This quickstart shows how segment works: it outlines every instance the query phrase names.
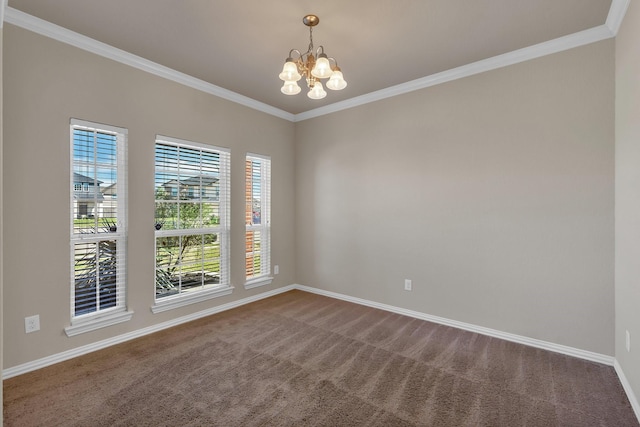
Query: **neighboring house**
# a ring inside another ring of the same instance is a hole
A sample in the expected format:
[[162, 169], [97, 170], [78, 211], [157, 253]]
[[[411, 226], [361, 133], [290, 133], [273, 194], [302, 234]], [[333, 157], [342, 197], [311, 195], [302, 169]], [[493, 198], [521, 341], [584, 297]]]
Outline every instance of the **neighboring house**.
[[116, 216], [117, 206], [117, 184], [113, 183], [105, 187], [104, 188], [100, 187], [100, 191], [104, 199], [102, 203], [102, 215], [109, 218], [113, 218]]
[[97, 216], [102, 216], [104, 196], [101, 192], [100, 185], [103, 182], [74, 172], [73, 185], [73, 196], [74, 210], [77, 219], [90, 218]]
[[219, 201], [219, 179], [209, 175], [198, 175], [180, 180], [174, 179], [168, 181], [161, 185], [165, 192], [172, 198], [176, 198], [180, 194], [180, 200], [191, 199], [199, 199], [213, 201]]
[[116, 186], [117, 188], [116, 182], [112, 184], [107, 186], [108, 187], [101, 188], [101, 192], [105, 199], [109, 198], [112, 199], [116, 199], [117, 194], [116, 193]]

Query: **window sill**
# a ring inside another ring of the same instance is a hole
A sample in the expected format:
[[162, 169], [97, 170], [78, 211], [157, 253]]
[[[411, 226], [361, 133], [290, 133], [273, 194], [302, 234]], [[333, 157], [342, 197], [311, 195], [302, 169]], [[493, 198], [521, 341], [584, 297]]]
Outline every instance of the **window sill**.
[[70, 337], [120, 323], [128, 321], [133, 317], [133, 311], [118, 311], [118, 312], [102, 315], [97, 315], [91, 318], [73, 321], [71, 326], [67, 327], [64, 329], [67, 336]]
[[188, 293], [164, 298], [154, 304], [151, 308], [152, 313], [155, 314], [192, 304], [204, 301], [211, 299], [228, 295], [232, 293], [234, 287], [226, 285], [227, 286], [216, 287], [215, 289], [211, 289], [195, 293]]
[[268, 285], [272, 283], [273, 279], [273, 277], [267, 276], [263, 276], [249, 280], [244, 284], [244, 288], [246, 289], [250, 289], [254, 288]]

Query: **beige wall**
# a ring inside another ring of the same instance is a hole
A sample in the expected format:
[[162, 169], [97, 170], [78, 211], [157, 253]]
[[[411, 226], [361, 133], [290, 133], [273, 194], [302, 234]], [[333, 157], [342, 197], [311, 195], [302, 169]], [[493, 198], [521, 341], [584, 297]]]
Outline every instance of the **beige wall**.
[[[4, 232], [5, 334], [4, 369], [77, 347], [163, 322], [294, 282], [294, 242], [293, 238], [294, 204], [294, 124], [197, 91], [7, 24], [4, 30], [4, 101], [5, 105], [4, 190]], [[153, 217], [154, 140], [156, 133], [230, 148], [232, 160], [232, 241], [231, 281], [235, 288], [233, 295], [154, 315], [150, 311], [154, 293]], [[70, 322], [69, 214], [69, 119], [73, 117], [127, 128], [129, 137], [129, 184], [128, 305], [135, 313], [132, 321], [69, 338], [62, 331]], [[244, 291], [244, 157], [247, 151], [272, 157], [272, 263], [280, 265], [280, 272], [271, 286]], [[29, 334], [24, 333], [24, 316], [40, 314], [41, 331]]]
[[[5, 300], [5, 369], [294, 282], [608, 355], [614, 355], [613, 223], [614, 187], [614, 42], [609, 40], [311, 120], [293, 124], [199, 92], [9, 25], [4, 30], [5, 125], [4, 170], [4, 260]], [[153, 143], [156, 133], [232, 148], [232, 282], [236, 287], [234, 295], [155, 315], [149, 313], [153, 298]], [[129, 243], [129, 307], [136, 313], [130, 322], [67, 339], [62, 329], [69, 324], [68, 212], [69, 117], [101, 122], [129, 129], [130, 196]], [[273, 263], [281, 266], [273, 287], [243, 291], [243, 155], [249, 151], [273, 156]], [[24, 316], [41, 314], [42, 331], [25, 335]], [[404, 278], [413, 279], [414, 291], [402, 291]]]
[[[640, 5], [636, 2], [631, 2], [616, 40], [616, 157], [616, 219], [616, 264], [615, 271], [616, 281], [615, 304], [616, 313], [615, 356], [636, 396], [640, 398], [640, 156]], [[627, 352], [625, 344], [625, 333], [628, 329], [631, 336], [631, 351]]]
[[[614, 42], [608, 40], [296, 124], [296, 275], [297, 283], [607, 355], [614, 355]], [[413, 292], [403, 292], [404, 278], [413, 280]]]

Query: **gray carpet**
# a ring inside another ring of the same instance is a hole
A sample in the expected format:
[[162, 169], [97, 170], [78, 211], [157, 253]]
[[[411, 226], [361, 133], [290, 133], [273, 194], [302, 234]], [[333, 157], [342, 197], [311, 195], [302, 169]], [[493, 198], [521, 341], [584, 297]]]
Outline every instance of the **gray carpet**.
[[299, 291], [293, 291], [4, 381], [4, 419], [7, 426], [522, 426], [639, 426], [613, 368], [420, 320]]

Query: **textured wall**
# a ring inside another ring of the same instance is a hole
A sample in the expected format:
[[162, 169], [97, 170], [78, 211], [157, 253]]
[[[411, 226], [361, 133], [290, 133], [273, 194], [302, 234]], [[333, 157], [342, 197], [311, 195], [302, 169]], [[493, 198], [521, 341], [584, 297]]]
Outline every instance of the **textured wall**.
[[[293, 197], [294, 124], [200, 92], [7, 24], [4, 36], [5, 137], [4, 166], [4, 270], [5, 369], [33, 360], [163, 322], [294, 282]], [[236, 287], [232, 295], [153, 315], [150, 311], [154, 295], [154, 202], [153, 195], [155, 134], [160, 134], [230, 148], [232, 161], [231, 282]], [[128, 305], [135, 313], [132, 321], [69, 338], [62, 331], [70, 322], [69, 212], [69, 121], [71, 117], [128, 128], [129, 134], [129, 184]], [[247, 151], [272, 156], [272, 240], [272, 264], [280, 264], [280, 274], [271, 286], [244, 291], [244, 157]], [[24, 316], [40, 314], [41, 331], [29, 334], [24, 333]]]
[[[614, 355], [614, 41], [608, 40], [296, 124], [296, 276], [298, 283], [486, 327], [608, 355]], [[403, 292], [404, 278], [413, 279], [413, 292]]]

